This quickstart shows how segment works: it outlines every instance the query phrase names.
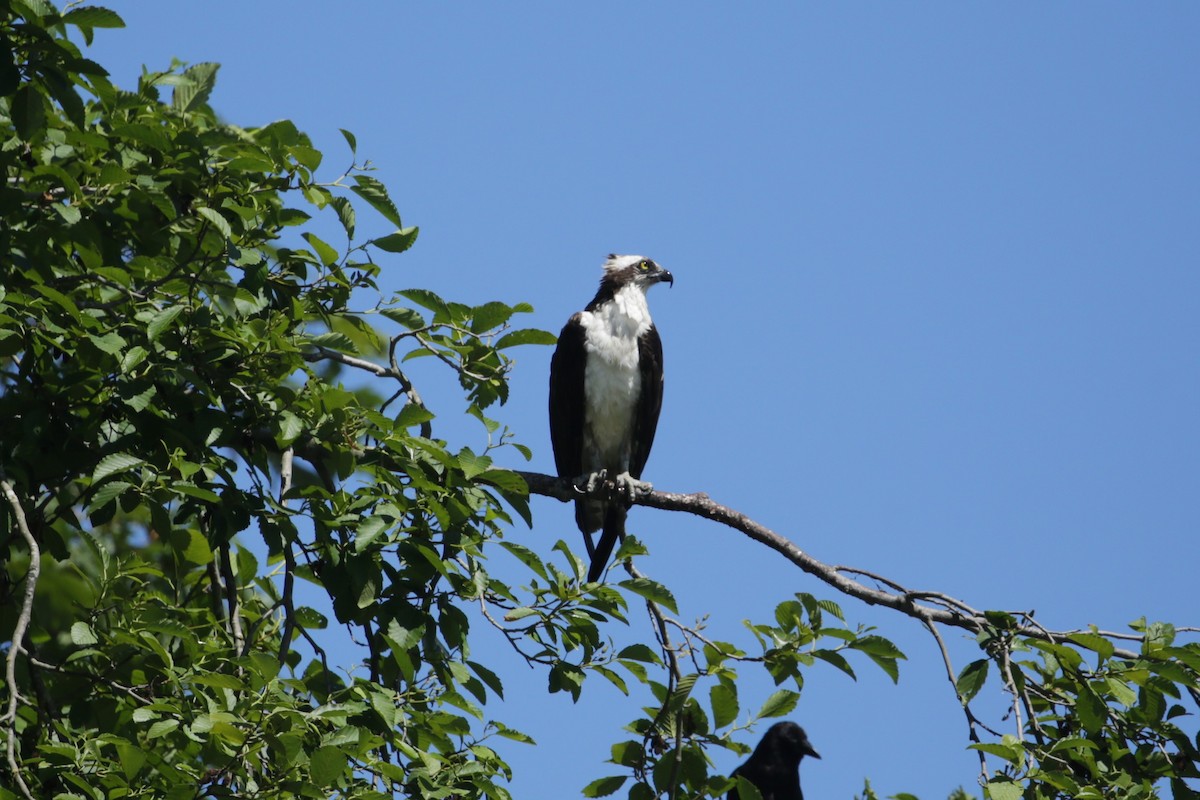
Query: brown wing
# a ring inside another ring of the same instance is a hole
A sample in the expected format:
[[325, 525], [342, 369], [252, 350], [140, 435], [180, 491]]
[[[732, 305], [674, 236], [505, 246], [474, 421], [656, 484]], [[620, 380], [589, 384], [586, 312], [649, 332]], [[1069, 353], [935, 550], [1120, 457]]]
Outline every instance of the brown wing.
[[648, 330], [639, 340], [639, 367], [641, 375], [641, 396], [636, 413], [629, 472], [635, 479], [640, 479], [654, 440], [662, 403], [663, 389], [663, 354], [661, 340], [653, 323]]
[[576, 478], [583, 473], [582, 456], [585, 401], [584, 384], [587, 355], [585, 344], [585, 330], [581, 322], [581, 314], [576, 312], [562, 329], [551, 363], [549, 403], [550, 432], [558, 476]]

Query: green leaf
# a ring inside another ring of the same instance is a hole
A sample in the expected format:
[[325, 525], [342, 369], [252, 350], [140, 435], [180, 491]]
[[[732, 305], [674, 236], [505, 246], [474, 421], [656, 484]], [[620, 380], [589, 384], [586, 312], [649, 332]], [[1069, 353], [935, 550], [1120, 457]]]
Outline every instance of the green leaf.
[[994, 782], [989, 783], [984, 786], [986, 796], [992, 800], [1021, 800], [1024, 794], [1024, 790], [1022, 785], [1013, 781], [1003, 780], [999, 780]]
[[529, 495], [528, 485], [522, 477], [514, 472], [501, 469], [487, 469], [475, 477], [478, 482], [489, 484], [505, 491], [520, 495]]
[[735, 686], [722, 683], [717, 683], [710, 688], [709, 697], [713, 715], [713, 723], [718, 728], [725, 727], [735, 721], [739, 712], [739, 705]]
[[386, 219], [398, 228], [403, 228], [400, 214], [388, 194], [385, 185], [379, 180], [369, 176], [361, 175], [355, 175], [354, 179], [357, 185], [350, 188], [353, 192], [365, 200]]
[[68, 10], [62, 17], [63, 22], [81, 27], [96, 28], [125, 28], [125, 23], [118, 13], [107, 8], [96, 6], [84, 6]]
[[613, 794], [623, 786], [628, 777], [624, 775], [620, 775], [597, 779], [591, 782], [584, 787], [582, 796], [591, 798], [598, 797], [604, 797]]
[[172, 547], [181, 558], [188, 562], [198, 565], [205, 565], [211, 562], [213, 557], [212, 550], [206, 537], [198, 529], [178, 528], [171, 531], [167, 537]]
[[618, 585], [648, 600], [666, 608], [675, 614], [679, 614], [675, 598], [672, 593], [663, 585], [647, 578], [635, 578], [621, 581]]
[[756, 719], [766, 717], [778, 717], [790, 713], [797, 705], [799, 698], [799, 693], [789, 690], [778, 690], [770, 696], [756, 715]]
[[195, 208], [196, 213], [212, 224], [224, 238], [228, 240], [232, 238], [232, 230], [227, 220], [217, 210], [204, 206]]
[[95, 483], [110, 475], [129, 471], [145, 463], [143, 459], [124, 453], [115, 453], [104, 457], [97, 464], [93, 471], [92, 480]]
[[409, 289], [398, 292], [398, 294], [444, 318], [449, 318], [449, 309], [447, 303], [435, 293], [424, 289]]
[[92, 344], [102, 351], [111, 355], [115, 355], [127, 346], [126, 340], [115, 332], [111, 332], [102, 336], [90, 335], [88, 337]]
[[472, 332], [479, 334], [500, 326], [507, 322], [513, 314], [513, 309], [504, 303], [496, 302], [490, 302], [474, 308], [471, 328]]
[[1076, 714], [1085, 731], [1090, 734], [1098, 733], [1103, 727], [1107, 713], [1107, 706], [1103, 701], [1091, 688], [1086, 682], [1080, 682], [1076, 700]]
[[394, 322], [398, 323], [411, 330], [414, 330], [425, 326], [426, 322], [419, 312], [409, 308], [392, 307], [383, 309], [380, 312], [384, 317]]
[[313, 782], [319, 786], [328, 786], [342, 776], [348, 765], [348, 758], [339, 748], [331, 746], [323, 746], [314, 751], [310, 758], [310, 772]]
[[184, 306], [180, 305], [172, 305], [163, 309], [154, 315], [148, 323], [146, 328], [147, 338], [152, 342], [156, 341], [161, 335], [184, 310]]
[[388, 528], [388, 521], [382, 517], [376, 516], [370, 516], [363, 520], [357, 528], [355, 536], [355, 551], [360, 553], [370, 548], [370, 545]]
[[183, 71], [179, 77], [179, 81], [174, 88], [172, 99], [172, 105], [175, 110], [184, 112], [196, 110], [206, 104], [211, 93], [215, 87], [216, 75], [219, 68], [219, 64], [208, 62], [196, 64]]
[[155, 739], [167, 734], [179, 727], [179, 719], [166, 719], [155, 723], [151, 726], [147, 734], [148, 739]]
[[301, 235], [313, 248], [318, 258], [324, 266], [330, 266], [338, 262], [339, 256], [338, 251], [311, 232], [306, 232]]
[[71, 641], [76, 645], [81, 646], [90, 646], [98, 644], [98, 639], [90, 626], [86, 622], [78, 621], [72, 625], [70, 632]]
[[387, 235], [370, 240], [369, 244], [387, 252], [398, 253], [408, 250], [416, 241], [419, 231], [418, 227], [407, 227]]
[[45, 129], [46, 111], [46, 101], [43, 95], [36, 89], [32, 83], [21, 84], [10, 101], [10, 114], [18, 135], [23, 140], [29, 142]]
[[1080, 646], [1098, 653], [1102, 662], [1112, 657], [1115, 649], [1113, 644], [1107, 639], [1095, 633], [1082, 632], [1069, 635], [1069, 639]]
[[969, 703], [978, 693], [986, 681], [990, 662], [986, 659], [981, 659], [968, 664], [960, 673], [956, 682], [956, 687], [963, 703]]
[[556, 345], [557, 337], [549, 332], [536, 329], [520, 329], [507, 333], [495, 342], [496, 349], [505, 349], [511, 347], [525, 345]]
[[342, 134], [346, 141], [352, 154], [357, 153], [357, 141], [355, 135], [348, 130], [339, 128], [340, 133]]
[[89, 510], [94, 510], [102, 508], [133, 486], [131, 483], [124, 481], [109, 481], [102, 484], [92, 495], [89, 505]]
[[356, 213], [351, 202], [345, 197], [338, 196], [331, 198], [330, 203], [336, 212], [349, 240], [353, 239], [356, 226]]
[[743, 776], [739, 774], [735, 778], [737, 785], [738, 792], [740, 800], [763, 800], [762, 796], [757, 787]]

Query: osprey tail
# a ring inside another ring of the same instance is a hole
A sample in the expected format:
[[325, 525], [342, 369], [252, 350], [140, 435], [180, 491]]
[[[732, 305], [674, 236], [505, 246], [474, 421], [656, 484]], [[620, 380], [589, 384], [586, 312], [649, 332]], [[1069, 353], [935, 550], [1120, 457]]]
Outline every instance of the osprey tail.
[[592, 554], [592, 558], [587, 580], [591, 582], [598, 581], [603, 574], [609, 560], [618, 541], [624, 539], [627, 510], [626, 506], [619, 502], [609, 502], [605, 511], [601, 536]]

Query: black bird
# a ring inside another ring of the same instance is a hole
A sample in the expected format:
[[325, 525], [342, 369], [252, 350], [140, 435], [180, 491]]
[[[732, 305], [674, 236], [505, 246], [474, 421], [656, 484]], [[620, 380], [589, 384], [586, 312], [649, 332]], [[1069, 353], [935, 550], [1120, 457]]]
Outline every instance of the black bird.
[[[730, 777], [741, 776], [756, 787], [764, 800], [803, 800], [798, 771], [801, 759], [806, 755], [819, 759], [821, 758], [810, 743], [804, 730], [797, 724], [787, 721], [774, 724], [766, 733], [747, 761], [734, 771]], [[727, 795], [727, 800], [741, 800], [735, 787]]]

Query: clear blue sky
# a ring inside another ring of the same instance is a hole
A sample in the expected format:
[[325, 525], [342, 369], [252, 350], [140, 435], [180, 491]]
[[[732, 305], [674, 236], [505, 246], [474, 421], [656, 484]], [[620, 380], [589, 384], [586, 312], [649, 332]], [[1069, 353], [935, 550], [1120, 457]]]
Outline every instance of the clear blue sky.
[[[555, 331], [591, 297], [605, 253], [646, 253], [674, 272], [675, 288], [655, 288], [650, 301], [664, 341], [668, 380], [661, 426], [646, 477], [668, 491], [704, 491], [788, 536], [821, 560], [871, 569], [912, 587], [946, 591], [977, 607], [1036, 610], [1048, 626], [1120, 628], [1140, 615], [1194, 625], [1200, 505], [1200, 8], [1196, 3], [978, 4], [715, 4], [462, 4], [222, 2], [112, 2], [130, 29], [100, 32], [92, 55], [128, 87], [142, 64], [213, 61], [223, 64], [213, 105], [230, 121], [247, 126], [289, 117], [312, 136], [331, 168], [346, 159], [338, 127], [352, 129], [420, 238], [414, 250], [388, 263], [384, 288], [427, 287], [464, 302], [531, 301], [534, 325]], [[863, 662], [857, 684], [830, 668], [814, 667], [795, 714], [824, 758], [803, 768], [810, 798], [850, 798], [868, 776], [882, 793], [910, 791], [935, 800], [974, 778], [977, 762], [932, 641], [913, 621], [845, 601], [851, 619], [876, 625], [910, 654], [897, 687]], [[709, 613], [711, 633], [750, 644], [740, 627], [798, 591], [837, 595], [740, 535], [695, 518], [636, 508], [629, 524], [652, 548], [641, 568], [676, 589], [685, 621]], [[639, 703], [598, 682], [578, 705], [543, 694], [544, 679], [499, 649], [476, 657], [504, 664], [509, 701], [490, 712], [536, 737], [539, 748], [509, 747], [516, 798], [558, 800], [614, 769], [601, 764]], [[522, 352], [502, 419], [535, 451], [533, 469], [553, 470], [544, 411], [549, 348]], [[577, 539], [567, 507], [535, 499], [536, 527], [512, 535], [545, 553], [557, 538]], [[432, 385], [422, 391], [444, 405], [441, 434], [479, 441]], [[758, 679], [742, 688], [745, 706], [758, 705], [772, 688]], [[977, 656], [970, 642], [950, 636], [958, 669]]]

